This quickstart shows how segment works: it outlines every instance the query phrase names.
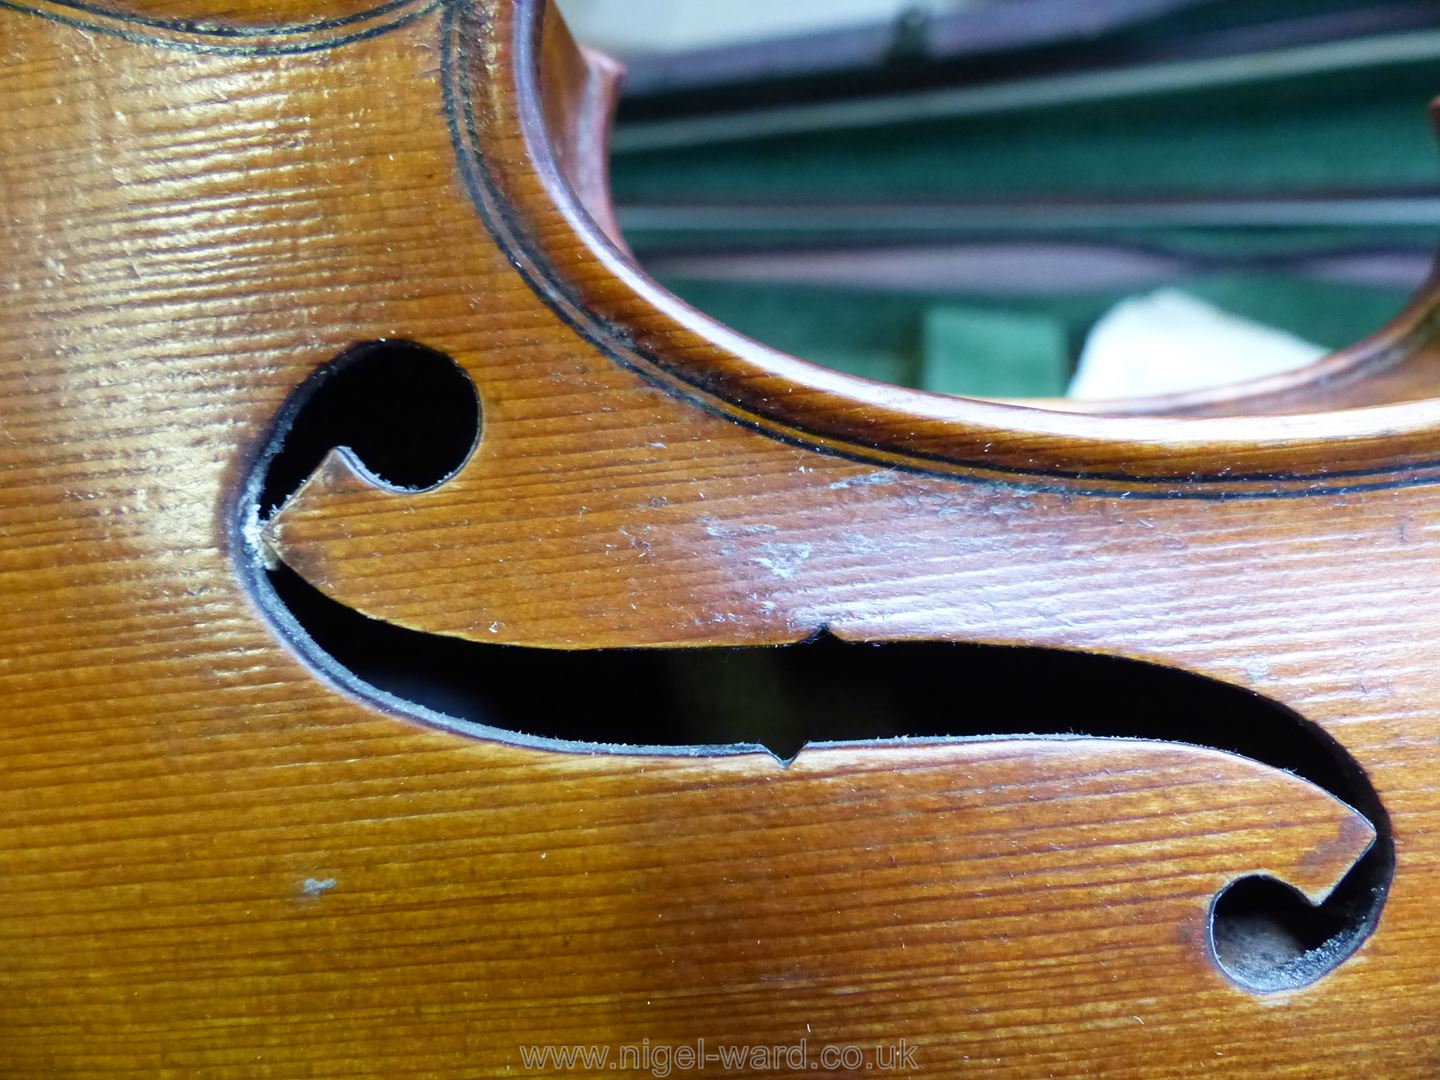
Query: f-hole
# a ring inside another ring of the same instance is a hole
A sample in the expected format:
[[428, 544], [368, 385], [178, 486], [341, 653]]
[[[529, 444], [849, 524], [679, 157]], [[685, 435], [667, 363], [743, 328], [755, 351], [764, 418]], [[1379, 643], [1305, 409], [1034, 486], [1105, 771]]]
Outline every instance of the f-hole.
[[[339, 448], [361, 472], [391, 490], [418, 491], [441, 484], [464, 466], [480, 435], [480, 414], [475, 385], [446, 354], [412, 342], [382, 341], [356, 346], [316, 373], [294, 394], [252, 471], [236, 527], [245, 572], [277, 631], [331, 679], [375, 701], [451, 730], [561, 751], [714, 754], [765, 749], [786, 762], [807, 745], [910, 739], [998, 738], [1047, 731], [1055, 737], [1130, 738], [1186, 743], [1222, 750], [1297, 774], [1358, 810], [1374, 825], [1378, 839], [1324, 903], [1315, 907], [1282, 882], [1257, 876], [1236, 881], [1218, 896], [1211, 909], [1211, 944], [1216, 962], [1235, 983], [1254, 992], [1299, 989], [1334, 969], [1360, 945], [1376, 925], [1393, 874], [1394, 846], [1385, 809], [1357, 762], [1323, 730], [1276, 702], [1234, 686], [1156, 664], [1060, 650], [935, 642], [848, 643], [821, 631], [805, 642], [783, 647], [563, 650], [477, 643], [411, 630], [365, 616], [325, 596], [286, 566], [265, 561], [254, 537], [331, 451]], [[1004, 718], [984, 703], [1007, 701]]]

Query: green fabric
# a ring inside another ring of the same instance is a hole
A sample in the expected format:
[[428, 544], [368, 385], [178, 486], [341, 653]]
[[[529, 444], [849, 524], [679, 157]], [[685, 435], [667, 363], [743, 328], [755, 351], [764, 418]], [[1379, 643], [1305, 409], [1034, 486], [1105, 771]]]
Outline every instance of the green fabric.
[[992, 397], [1063, 396], [1072, 368], [1067, 330], [1063, 321], [1052, 316], [951, 306], [937, 306], [923, 312], [923, 355], [918, 387], [940, 393]]
[[[611, 175], [618, 206], [666, 203], [984, 199], [1024, 196], [1095, 197], [1344, 192], [1436, 191], [1440, 165], [1426, 105], [1440, 88], [1440, 74], [1431, 62], [1389, 62], [1371, 68], [1277, 78], [1227, 87], [1143, 94], [1120, 100], [670, 150], [616, 154]], [[817, 362], [875, 379], [966, 393], [1055, 393], [1057, 355], [1072, 363], [1090, 325], [1121, 295], [1056, 291], [1023, 297], [978, 294], [890, 295], [845, 289], [677, 280], [666, 282], [685, 299], [745, 333]], [[1432, 251], [1440, 246], [1440, 227], [1356, 227], [1299, 229], [1133, 229], [1100, 238], [1199, 259], [1194, 273], [1172, 284], [1221, 307], [1333, 349], [1350, 344], [1387, 322], [1407, 299], [1399, 290], [1332, 285], [1252, 268], [1275, 256], [1377, 248]], [[1198, 32], [1362, 8], [1362, 0], [1228, 0], [1126, 32], [1135, 42], [1180, 29]], [[825, 235], [787, 235], [783, 229], [712, 235], [626, 230], [640, 260], [660, 252], [845, 244], [867, 231], [863, 213], [852, 224]]]
[[1440, 172], [1427, 105], [1440, 86], [1433, 65], [1353, 72], [1289, 82], [1012, 113], [669, 150], [617, 154], [611, 169], [617, 204], [657, 201], [876, 198], [998, 197], [1066, 192], [1091, 194], [1249, 192], [1434, 185]]

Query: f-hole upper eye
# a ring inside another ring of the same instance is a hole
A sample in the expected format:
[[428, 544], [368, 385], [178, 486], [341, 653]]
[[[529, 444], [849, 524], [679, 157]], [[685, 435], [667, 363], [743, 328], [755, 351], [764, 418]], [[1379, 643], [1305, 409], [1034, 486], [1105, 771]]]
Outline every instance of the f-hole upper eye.
[[319, 369], [296, 393], [280, 421], [265, 462], [258, 500], [259, 517], [266, 518], [297, 490], [332, 449], [345, 452], [360, 471], [377, 484], [396, 490], [419, 491], [438, 486], [459, 471], [478, 443], [481, 419], [480, 405], [474, 383], [452, 358], [437, 349], [408, 340], [379, 340], [356, 345]]

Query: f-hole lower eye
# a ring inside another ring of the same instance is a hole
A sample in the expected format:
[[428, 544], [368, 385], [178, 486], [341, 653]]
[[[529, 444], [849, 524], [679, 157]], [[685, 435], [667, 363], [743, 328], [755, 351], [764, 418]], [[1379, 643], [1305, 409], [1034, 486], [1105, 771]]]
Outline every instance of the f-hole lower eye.
[[331, 450], [342, 449], [368, 478], [382, 486], [399, 491], [421, 491], [440, 485], [461, 469], [479, 440], [481, 416], [475, 384], [450, 356], [432, 347], [405, 340], [380, 340], [357, 345], [320, 369], [298, 390], [277, 429], [278, 443], [265, 468], [258, 501], [260, 518], [267, 518], [304, 483]]

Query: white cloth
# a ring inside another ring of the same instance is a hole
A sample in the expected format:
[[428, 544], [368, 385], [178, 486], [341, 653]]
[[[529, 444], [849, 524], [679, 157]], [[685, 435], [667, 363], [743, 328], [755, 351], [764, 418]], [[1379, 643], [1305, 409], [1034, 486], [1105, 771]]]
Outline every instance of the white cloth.
[[1183, 392], [1247, 380], [1303, 367], [1327, 354], [1328, 350], [1288, 333], [1221, 310], [1176, 289], [1162, 289], [1145, 296], [1126, 299], [1107, 312], [1090, 331], [1067, 396], [1085, 400], [1135, 397]]

